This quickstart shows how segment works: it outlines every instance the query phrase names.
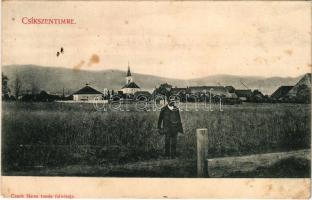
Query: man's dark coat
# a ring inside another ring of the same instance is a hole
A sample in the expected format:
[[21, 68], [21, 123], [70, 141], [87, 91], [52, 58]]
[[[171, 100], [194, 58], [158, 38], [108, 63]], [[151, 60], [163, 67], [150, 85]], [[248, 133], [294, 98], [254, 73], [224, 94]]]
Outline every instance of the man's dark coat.
[[171, 110], [167, 107], [169, 106], [166, 106], [162, 108], [159, 116], [158, 125], [158, 129], [161, 129], [161, 125], [162, 125], [163, 130], [166, 135], [168, 134], [174, 136], [172, 135], [176, 135], [178, 132], [183, 133], [183, 129], [179, 112], [179, 109], [175, 107], [173, 110]]

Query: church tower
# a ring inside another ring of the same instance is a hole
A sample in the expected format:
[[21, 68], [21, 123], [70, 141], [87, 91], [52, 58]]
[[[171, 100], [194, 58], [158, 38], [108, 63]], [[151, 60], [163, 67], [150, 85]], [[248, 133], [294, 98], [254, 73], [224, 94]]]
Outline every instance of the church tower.
[[129, 63], [128, 61], [128, 68], [126, 76], [126, 83], [121, 89], [122, 93], [128, 95], [133, 95], [137, 92], [140, 91], [140, 87], [135, 83], [131, 74]]
[[126, 84], [128, 84], [132, 82], [133, 82], [133, 78], [132, 78], [130, 69], [129, 62], [128, 63], [128, 69], [126, 79]]

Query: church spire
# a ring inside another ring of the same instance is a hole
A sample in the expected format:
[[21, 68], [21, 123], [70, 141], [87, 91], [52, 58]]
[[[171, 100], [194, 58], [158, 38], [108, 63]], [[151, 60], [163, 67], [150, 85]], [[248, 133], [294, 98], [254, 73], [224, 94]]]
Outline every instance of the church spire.
[[128, 84], [132, 82], [133, 82], [133, 78], [132, 78], [130, 69], [129, 62], [128, 63], [128, 67], [126, 79], [126, 84]]
[[128, 62], [128, 66], [127, 77], [130, 77], [131, 75], [129, 63], [129, 60]]

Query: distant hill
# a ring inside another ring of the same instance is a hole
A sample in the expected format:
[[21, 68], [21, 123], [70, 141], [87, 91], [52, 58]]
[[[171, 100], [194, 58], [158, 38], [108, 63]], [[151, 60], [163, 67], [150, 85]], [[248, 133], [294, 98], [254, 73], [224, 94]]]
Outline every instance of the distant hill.
[[[17, 74], [20, 78], [22, 83], [22, 91], [30, 90], [34, 86], [39, 90], [45, 90], [51, 93], [62, 93], [63, 86], [66, 94], [70, 94], [82, 88], [86, 83], [90, 83], [94, 87], [101, 91], [105, 88], [119, 90], [125, 83], [126, 71], [114, 70], [91, 71], [83, 70], [76, 71], [68, 68], [50, 67], [46, 67], [34, 65], [8, 65], [2, 67], [2, 72], [9, 77], [9, 84], [13, 90], [14, 81]], [[295, 85], [300, 80], [302, 76], [296, 77], [273, 77], [269, 78], [253, 76], [214, 75], [201, 78], [184, 80], [167, 78], [143, 74], [131, 73], [135, 81], [143, 90], [151, 90], [162, 83], [166, 82], [174, 86], [180, 87], [208, 85], [224, 85], [222, 86], [233, 85], [237, 90], [245, 87], [240, 83], [242, 82], [247, 85], [250, 89], [257, 89], [266, 94], [272, 94], [280, 85]]]

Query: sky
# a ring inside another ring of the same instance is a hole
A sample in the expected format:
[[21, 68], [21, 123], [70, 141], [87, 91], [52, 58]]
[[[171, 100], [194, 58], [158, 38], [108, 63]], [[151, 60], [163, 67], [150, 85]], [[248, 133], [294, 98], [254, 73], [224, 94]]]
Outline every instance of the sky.
[[[64, 67], [72, 69], [99, 70], [115, 69], [126, 70], [129, 62], [132, 72], [174, 78], [196, 78], [219, 74], [254, 76], [297, 76], [311, 71], [311, 7], [310, 2], [280, 2], [238, 1], [234, 2], [226, 1], [176, 1], [141, 1], [133, 2], [123, 1], [115, 2], [105, 1], [81, 2], [60, 1], [36, 2], [3, 1], [2, 28], [2, 65], [23, 64]], [[47, 18], [73, 18], [76, 24], [68, 25], [38, 25], [22, 23], [22, 17]], [[55, 53], [64, 47], [64, 53], [57, 57]]]

